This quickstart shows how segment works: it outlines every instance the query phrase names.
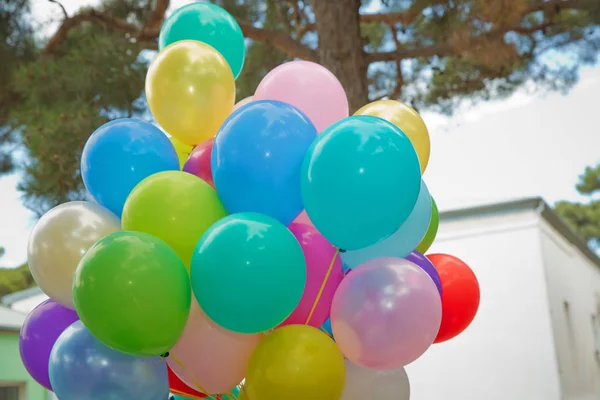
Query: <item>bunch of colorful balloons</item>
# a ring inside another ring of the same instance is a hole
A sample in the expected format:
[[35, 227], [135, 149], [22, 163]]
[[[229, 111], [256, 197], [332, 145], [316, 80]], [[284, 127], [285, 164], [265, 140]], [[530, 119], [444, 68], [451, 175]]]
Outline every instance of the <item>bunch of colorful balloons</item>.
[[244, 36], [235, 19], [220, 7], [200, 1], [175, 10], [161, 28], [158, 53], [147, 73], [146, 97], [153, 116], [170, 138], [154, 125], [135, 119], [118, 119], [103, 125], [92, 134], [83, 150], [80, 170], [91, 200], [67, 202], [45, 213], [32, 231], [28, 247], [29, 266], [38, 285], [51, 298], [32, 311], [21, 332], [21, 357], [32, 377], [63, 400], [166, 400], [171, 393], [192, 398], [264, 400], [409, 399], [409, 382], [403, 367], [420, 357], [433, 343], [448, 340], [463, 331], [474, 318], [479, 302], [479, 286], [471, 270], [462, 261], [445, 254], [425, 255], [438, 230], [438, 210], [422, 178], [430, 154], [428, 129], [416, 111], [401, 102], [386, 100], [369, 103], [350, 117], [345, 90], [333, 74], [315, 62], [291, 61], [267, 73], [253, 96], [234, 105], [236, 80], [245, 58]]

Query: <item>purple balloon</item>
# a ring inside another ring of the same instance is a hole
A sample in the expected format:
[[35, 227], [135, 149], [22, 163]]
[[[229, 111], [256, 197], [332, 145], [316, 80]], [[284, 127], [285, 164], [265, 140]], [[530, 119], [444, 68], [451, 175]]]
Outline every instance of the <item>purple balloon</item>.
[[21, 329], [20, 334], [19, 348], [22, 361], [30, 375], [41, 385], [47, 389], [52, 390], [49, 375], [48, 364], [51, 351], [56, 341], [63, 331], [73, 323], [79, 320], [77, 313], [60, 305], [53, 300], [48, 299], [37, 306], [27, 317]]
[[410, 255], [406, 256], [405, 259], [412, 262], [422, 268], [431, 278], [435, 284], [441, 296], [442, 294], [442, 287], [440, 277], [437, 271], [434, 266], [427, 257], [417, 251], [413, 251]]

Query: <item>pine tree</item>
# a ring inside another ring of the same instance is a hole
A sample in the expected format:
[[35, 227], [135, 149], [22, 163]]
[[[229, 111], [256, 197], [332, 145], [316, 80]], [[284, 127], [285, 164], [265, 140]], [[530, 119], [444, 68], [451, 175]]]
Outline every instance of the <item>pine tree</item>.
[[[600, 50], [600, 2], [595, 0], [292, 0], [214, 0], [235, 16], [250, 42], [245, 68], [237, 82], [239, 99], [250, 95], [266, 72], [285, 61], [298, 58], [319, 62], [336, 74], [346, 89], [352, 110], [356, 109], [371, 100], [383, 97], [404, 100], [420, 110], [429, 109], [451, 113], [462, 100], [477, 101], [506, 97], [527, 83], [541, 90], [567, 90], [576, 81], [581, 65], [595, 63]], [[1, 104], [4, 142], [12, 145], [0, 147], [0, 160], [6, 171], [15, 161], [24, 173], [20, 188], [24, 193], [27, 206], [40, 213], [61, 202], [83, 196], [78, 167], [81, 148], [94, 129], [109, 119], [132, 115], [150, 119], [143, 100], [143, 81], [148, 62], [157, 46], [156, 40], [170, 0], [103, 0], [98, 7], [82, 9], [72, 15], [64, 14], [64, 19], [54, 34], [40, 43], [1, 77], [11, 96]], [[17, 48], [7, 35], [14, 34], [11, 27], [2, 41], [12, 49]], [[2, 16], [15, 1], [0, 0]], [[15, 146], [24, 151], [25, 157], [15, 159]], [[18, 18], [27, 28], [25, 13]], [[49, 0], [60, 10], [60, 0]], [[27, 8], [28, 0], [18, 0]]]
[[579, 181], [576, 187], [577, 191], [581, 194], [589, 197], [588, 202], [573, 202], [561, 201], [556, 204], [556, 210], [559, 214], [581, 238], [585, 240], [592, 249], [596, 250], [600, 250], [600, 201], [593, 197], [595, 194], [600, 193], [600, 164], [594, 167], [587, 167], [584, 173], [579, 177]]

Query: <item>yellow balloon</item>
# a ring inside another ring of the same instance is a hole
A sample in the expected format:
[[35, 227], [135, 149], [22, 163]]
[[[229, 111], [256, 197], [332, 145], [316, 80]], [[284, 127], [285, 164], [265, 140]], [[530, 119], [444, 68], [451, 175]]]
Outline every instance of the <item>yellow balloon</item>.
[[426, 168], [430, 155], [430, 137], [426, 126], [420, 115], [411, 107], [401, 102], [394, 100], [379, 100], [368, 104], [359, 109], [354, 115], [367, 115], [379, 117], [392, 123], [402, 130], [410, 140], [416, 150], [420, 163], [422, 175]]
[[184, 40], [176, 42], [164, 48], [153, 61], [147, 73], [145, 89], [149, 107], [157, 122], [170, 134], [185, 144], [196, 145], [214, 136], [224, 121], [231, 112], [235, 101], [235, 84], [233, 75], [227, 62], [219, 52], [207, 44], [197, 41]]
[[244, 391], [248, 400], [304, 400], [308, 399], [331, 400], [337, 400], [341, 398], [345, 380], [345, 367], [343, 357], [336, 345], [330, 337], [318, 329], [305, 325], [290, 325], [277, 329], [264, 337], [255, 350], [249, 362]]
[[194, 146], [189, 145], [185, 144], [173, 137], [169, 137], [169, 141], [170, 140], [177, 154], [179, 161], [180, 165], [180, 169], [184, 169], [183, 168]]

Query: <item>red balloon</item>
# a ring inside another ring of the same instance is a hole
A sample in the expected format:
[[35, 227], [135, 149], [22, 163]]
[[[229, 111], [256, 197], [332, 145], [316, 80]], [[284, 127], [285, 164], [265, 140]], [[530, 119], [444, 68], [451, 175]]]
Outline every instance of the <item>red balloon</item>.
[[214, 137], [201, 143], [194, 148], [190, 154], [182, 170], [197, 176], [215, 188], [212, 175], [211, 164], [211, 155], [214, 142]]
[[175, 394], [179, 396], [184, 396], [193, 399], [202, 399], [207, 397], [206, 395], [198, 391], [191, 388], [182, 381], [171, 369], [167, 364], [168, 374], [168, 379], [171, 393]]
[[453, 256], [446, 254], [431, 254], [426, 256], [435, 267], [440, 277], [442, 289], [442, 319], [440, 329], [434, 343], [440, 343], [453, 338], [459, 334], [467, 328], [473, 320], [477, 312], [480, 302], [480, 291], [479, 284], [475, 275], [468, 265], [461, 260]]

